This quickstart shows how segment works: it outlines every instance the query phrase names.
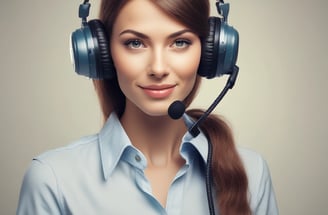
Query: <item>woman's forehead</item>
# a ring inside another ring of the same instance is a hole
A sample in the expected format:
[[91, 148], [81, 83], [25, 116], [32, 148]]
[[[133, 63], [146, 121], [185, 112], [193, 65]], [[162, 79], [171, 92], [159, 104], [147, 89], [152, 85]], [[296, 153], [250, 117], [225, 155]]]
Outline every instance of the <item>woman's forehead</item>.
[[162, 10], [151, 1], [145, 0], [131, 0], [126, 3], [122, 8], [115, 20], [114, 25], [114, 30], [122, 31], [126, 29], [130, 29], [136, 30], [141, 32], [154, 31], [159, 30], [178, 31], [187, 27], [181, 23], [171, 17]]

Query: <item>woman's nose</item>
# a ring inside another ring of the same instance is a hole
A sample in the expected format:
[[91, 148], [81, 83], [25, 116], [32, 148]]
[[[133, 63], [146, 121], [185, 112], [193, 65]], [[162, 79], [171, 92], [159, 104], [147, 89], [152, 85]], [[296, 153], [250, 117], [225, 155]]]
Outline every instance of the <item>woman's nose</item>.
[[166, 77], [169, 74], [167, 60], [166, 62], [165, 54], [163, 50], [157, 50], [152, 53], [151, 60], [150, 64], [151, 64], [149, 72], [149, 75], [153, 77], [160, 78]]

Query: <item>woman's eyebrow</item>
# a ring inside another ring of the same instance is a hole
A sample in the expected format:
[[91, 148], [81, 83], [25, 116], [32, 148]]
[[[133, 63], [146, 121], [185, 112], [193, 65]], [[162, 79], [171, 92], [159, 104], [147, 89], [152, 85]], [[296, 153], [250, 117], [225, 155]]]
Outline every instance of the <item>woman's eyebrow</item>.
[[[123, 31], [118, 35], [122, 36], [120, 35], [126, 34], [128, 33], [133, 34], [138, 37], [145, 39], [148, 39], [149, 37], [147, 35], [137, 31], [130, 29], [128, 29]], [[168, 38], [174, 38], [179, 36], [183, 34], [188, 32], [193, 33], [195, 33], [189, 29], [182, 29], [182, 30], [175, 32], [169, 35]]]
[[148, 36], [142, 33], [131, 29], [128, 29], [123, 31], [118, 35], [122, 36], [120, 35], [131, 33], [129, 34], [133, 34], [138, 37], [145, 39], [149, 38]]
[[185, 33], [193, 33], [194, 35], [194, 32], [189, 29], [185, 29], [178, 31], [174, 33], [170, 34], [168, 38], [174, 38], [179, 36]]

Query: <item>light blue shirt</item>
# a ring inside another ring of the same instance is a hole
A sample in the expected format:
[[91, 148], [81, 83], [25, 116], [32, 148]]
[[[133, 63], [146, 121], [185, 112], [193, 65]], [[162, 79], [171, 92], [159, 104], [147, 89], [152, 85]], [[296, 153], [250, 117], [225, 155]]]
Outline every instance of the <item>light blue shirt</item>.
[[[68, 146], [44, 153], [34, 158], [24, 177], [17, 210], [17, 215], [54, 215], [58, 214], [65, 215], [71, 214], [78, 215], [126, 215], [131, 214], [154, 215], [208, 215], [208, 208], [203, 166], [206, 162], [207, 154], [207, 141], [203, 133], [194, 138], [187, 132], [183, 138], [179, 153], [185, 160], [185, 164], [177, 173], [170, 187], [165, 208], [153, 197], [151, 186], [144, 173], [147, 163], [145, 156], [136, 148], [132, 145], [119, 120], [116, 115], [112, 114], [98, 134], [83, 138]], [[268, 168], [261, 156], [254, 152], [246, 149], [238, 148], [239, 153], [244, 163], [249, 180], [249, 194], [251, 207], [255, 215], [277, 215], [278, 211]], [[191, 124], [189, 117], [185, 115], [184, 118], [187, 125]]]

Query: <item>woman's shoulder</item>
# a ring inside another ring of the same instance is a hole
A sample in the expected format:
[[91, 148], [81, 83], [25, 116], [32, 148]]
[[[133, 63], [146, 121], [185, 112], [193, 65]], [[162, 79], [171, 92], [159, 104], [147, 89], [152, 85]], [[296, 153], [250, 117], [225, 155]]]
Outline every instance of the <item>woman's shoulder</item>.
[[258, 165], [262, 165], [264, 161], [265, 163], [263, 156], [259, 153], [254, 150], [241, 146], [237, 146], [237, 151], [242, 160], [245, 166], [246, 165], [251, 165], [249, 166]]
[[59, 179], [59, 177], [64, 177], [68, 175], [75, 175], [72, 173], [79, 173], [78, 170], [83, 170], [83, 167], [87, 167], [88, 163], [93, 160], [96, 161], [91, 164], [99, 163], [99, 155], [97, 135], [93, 135], [84, 137], [83, 137], [65, 146], [49, 150], [42, 153], [34, 157], [25, 173], [24, 180], [28, 184], [47, 184], [55, 179]]
[[263, 178], [263, 176], [269, 177], [267, 175], [269, 171], [267, 163], [263, 156], [259, 153], [254, 150], [245, 147], [239, 146], [238, 145], [237, 150], [238, 152], [245, 169], [250, 183], [258, 184], [256, 183]]
[[33, 158], [33, 160], [37, 160], [45, 162], [51, 162], [70, 159], [75, 159], [82, 156], [84, 151], [92, 151], [92, 149], [98, 150], [98, 135], [91, 135], [89, 136], [81, 137], [80, 139], [73, 141], [67, 145], [52, 149], [49, 150], [41, 153]]
[[[84, 137], [65, 146], [44, 152], [39, 155], [34, 157], [24, 175], [23, 181], [20, 193], [19, 204], [17, 211], [17, 215], [28, 211], [32, 214], [60, 214], [59, 210], [62, 208], [62, 191], [63, 187], [71, 187], [71, 185], [78, 182], [79, 178], [83, 178], [86, 173], [85, 169], [92, 169], [87, 166], [90, 160], [90, 156], [96, 157], [97, 149], [97, 135], [91, 135], [93, 136]], [[48, 206], [47, 212], [44, 211], [44, 205]], [[34, 207], [36, 201], [38, 205]]]
[[271, 177], [270, 171], [267, 162], [262, 155], [255, 151], [247, 148], [241, 147], [237, 147], [237, 150], [244, 165], [245, 170], [248, 178], [248, 184], [250, 197], [250, 201], [251, 207], [255, 214], [278, 214], [278, 210], [273, 187]]
[[35, 178], [39, 178], [40, 175], [46, 175], [54, 177], [61, 175], [67, 175], [76, 171], [83, 168], [79, 167], [87, 166], [90, 161], [94, 161], [92, 165], [99, 163], [99, 153], [98, 140], [97, 135], [92, 135], [90, 136], [83, 137], [64, 146], [56, 148], [43, 152], [38, 155], [33, 157], [31, 162], [27, 170], [26, 169], [25, 177], [28, 176], [34, 180]]

